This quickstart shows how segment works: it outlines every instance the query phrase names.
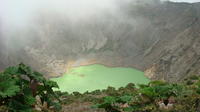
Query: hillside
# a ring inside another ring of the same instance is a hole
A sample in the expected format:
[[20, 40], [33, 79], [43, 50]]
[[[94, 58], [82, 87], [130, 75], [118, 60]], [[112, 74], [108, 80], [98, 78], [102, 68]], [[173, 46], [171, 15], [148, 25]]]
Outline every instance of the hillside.
[[151, 0], [149, 1], [134, 1], [132, 2], [128, 1], [124, 2], [120, 1], [116, 1], [116, 7], [115, 11], [110, 10], [92, 14], [88, 18], [71, 20], [68, 16], [53, 12], [39, 11], [31, 21], [32, 24], [28, 25], [28, 28], [21, 28], [13, 27], [5, 30], [1, 30], [0, 45], [0, 67], [3, 69], [8, 66], [23, 62], [31, 66], [35, 69], [46, 74], [46, 77], [52, 77], [59, 76], [72, 67], [77, 66], [98, 63], [110, 66], [133, 67], [145, 71], [147, 76], [153, 79], [162, 79], [170, 81], [178, 81], [184, 79], [186, 75], [195, 74], [200, 74], [199, 68], [200, 66], [200, 30], [200, 3], [195, 3], [191, 4], [187, 3], [161, 2], [158, 0]]

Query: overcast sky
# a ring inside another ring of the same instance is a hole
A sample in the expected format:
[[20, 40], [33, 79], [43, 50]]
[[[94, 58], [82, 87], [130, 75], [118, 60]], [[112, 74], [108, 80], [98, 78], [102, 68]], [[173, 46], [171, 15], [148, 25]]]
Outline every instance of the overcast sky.
[[[114, 3], [115, 0], [0, 0], [0, 19], [7, 20], [11, 20], [15, 23], [27, 22], [26, 21], [28, 17], [30, 17], [35, 10], [40, 8], [50, 10], [57, 11], [61, 12], [62, 11], [65, 13], [71, 14], [75, 16], [83, 14], [81, 15], [83, 15], [94, 12], [94, 10], [96, 14], [96, 11], [101, 10], [105, 10], [109, 9], [110, 10], [114, 9], [115, 4]], [[183, 2], [200, 2], [200, 0], [172, 0], [170, 1]]]

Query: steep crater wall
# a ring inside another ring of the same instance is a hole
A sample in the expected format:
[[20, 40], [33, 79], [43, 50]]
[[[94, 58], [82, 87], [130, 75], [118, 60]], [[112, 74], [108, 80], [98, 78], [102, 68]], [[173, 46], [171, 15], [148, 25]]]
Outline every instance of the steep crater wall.
[[199, 50], [200, 42], [199, 28], [200, 26], [200, 3], [191, 4], [185, 3], [161, 2], [156, 0], [151, 0], [151, 2], [144, 2], [122, 3], [118, 4], [118, 12], [109, 12], [91, 16], [90, 19], [82, 19], [78, 21], [72, 21], [66, 16], [54, 13], [48, 13], [44, 12], [32, 19], [33, 24], [30, 24], [28, 29], [8, 29], [6, 33], [2, 32], [1, 40], [7, 41], [1, 44], [0, 54], [1, 62], [0, 60], [1, 68], [21, 62], [25, 63], [40, 71], [45, 73], [47, 77], [52, 77], [59, 76], [72, 67], [97, 63], [112, 66], [133, 67], [145, 71], [147, 76], [153, 79], [162, 79], [172, 81], [177, 81], [183, 79], [186, 75], [193, 74], [199, 74], [200, 58]]

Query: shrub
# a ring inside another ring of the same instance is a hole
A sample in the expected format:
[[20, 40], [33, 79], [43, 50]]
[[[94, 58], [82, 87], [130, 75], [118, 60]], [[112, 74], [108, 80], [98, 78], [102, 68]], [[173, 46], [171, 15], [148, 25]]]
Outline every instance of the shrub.
[[53, 106], [57, 109], [58, 109], [58, 107], [59, 103], [54, 102], [55, 100], [59, 101], [58, 97], [54, 91], [53, 92], [53, 88], [58, 88], [58, 87], [57, 83], [49, 80], [46, 80], [43, 76], [43, 75], [35, 71], [33, 71], [30, 67], [25, 65], [21, 63], [17, 66], [7, 68], [4, 72], [0, 73], [0, 105], [3, 105], [7, 107], [9, 111], [20, 112], [32, 112], [33, 108], [33, 107], [36, 103], [36, 99], [35, 96], [40, 96], [42, 103], [47, 102], [48, 106], [48, 107]]

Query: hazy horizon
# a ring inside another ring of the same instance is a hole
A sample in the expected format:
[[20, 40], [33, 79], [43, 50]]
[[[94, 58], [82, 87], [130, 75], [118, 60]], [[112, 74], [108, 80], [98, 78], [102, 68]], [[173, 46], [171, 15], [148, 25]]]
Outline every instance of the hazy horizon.
[[[57, 1], [51, 0], [42, 0], [44, 1], [38, 0], [20, 0], [16, 1], [10, 0], [1, 0], [0, 3], [0, 19], [4, 21], [2, 22], [5, 24], [18, 25], [22, 25], [26, 23], [34, 16], [38, 14], [38, 12], [43, 11], [52, 12], [52, 11], [64, 14], [67, 14], [72, 19], [76, 19], [82, 17], [86, 17], [91, 14], [95, 13], [99, 13], [101, 11], [115, 11], [116, 1], [118, 0], [61, 0]], [[199, 0], [171, 0], [169, 1], [182, 2], [199, 2]], [[125, 1], [129, 1], [131, 0], [127, 0]], [[164, 0], [162, 1], [166, 1], [168, 0]]]

